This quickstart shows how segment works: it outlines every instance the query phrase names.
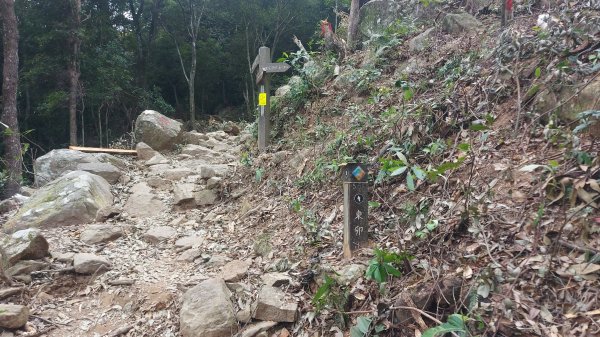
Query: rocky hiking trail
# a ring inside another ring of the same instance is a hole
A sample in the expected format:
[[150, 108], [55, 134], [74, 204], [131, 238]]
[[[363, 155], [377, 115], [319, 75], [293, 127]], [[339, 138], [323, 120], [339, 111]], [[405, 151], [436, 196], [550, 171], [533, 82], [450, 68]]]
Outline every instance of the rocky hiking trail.
[[[241, 144], [251, 136], [246, 133], [234, 137], [222, 131], [205, 134], [187, 132], [180, 153], [167, 152], [162, 154], [143, 143], [137, 145], [138, 158], [99, 156], [119, 164], [120, 170], [109, 169], [112, 164], [94, 165], [95, 156], [70, 150], [56, 150], [38, 160], [39, 173], [35, 179], [49, 180], [70, 166], [95, 172], [75, 171], [62, 176], [56, 180], [86, 177], [113, 182], [110, 190], [115, 202], [98, 210], [95, 219], [88, 224], [55, 227], [55, 219], [85, 223], [83, 214], [61, 214], [36, 219], [22, 210], [42, 193], [49, 200], [47, 185], [34, 193], [17, 214], [5, 224], [19, 229], [29, 224], [50, 228], [21, 230], [12, 235], [12, 240], [25, 233], [27, 247], [20, 243], [21, 256], [35, 261], [25, 259], [6, 271], [17, 281], [28, 285], [0, 290], [3, 301], [25, 305], [31, 314], [11, 317], [28, 321], [21, 331], [3, 331], [2, 336], [118, 336], [231, 336], [242, 330], [240, 336], [249, 337], [276, 326], [278, 322], [295, 322], [298, 307], [297, 300], [286, 288], [290, 287], [291, 276], [276, 272], [268, 272], [273, 256], [262, 258], [254, 253], [252, 244], [242, 244], [248, 241], [249, 225], [241, 220], [245, 217], [226, 203], [237, 196], [227, 194], [228, 178], [236, 176]], [[5, 242], [10, 254], [17, 245]], [[64, 212], [79, 212], [65, 206]], [[241, 210], [248, 216], [252, 209]], [[257, 311], [251, 312], [251, 305], [257, 306]], [[54, 181], [48, 185], [62, 185]], [[50, 257], [45, 257], [48, 246]], [[70, 202], [79, 203], [73, 197]], [[254, 317], [258, 323], [251, 323]]]

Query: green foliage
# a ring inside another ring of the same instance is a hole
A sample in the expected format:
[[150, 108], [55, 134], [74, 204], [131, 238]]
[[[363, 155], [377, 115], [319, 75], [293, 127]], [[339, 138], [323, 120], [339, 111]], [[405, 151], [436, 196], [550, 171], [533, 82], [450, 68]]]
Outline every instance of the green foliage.
[[260, 168], [257, 168], [255, 171], [255, 181], [257, 182], [261, 182], [264, 174], [264, 169]]
[[387, 282], [392, 276], [401, 277], [401, 272], [394, 266], [396, 266], [407, 260], [410, 260], [414, 257], [406, 253], [399, 254], [376, 248], [374, 252], [375, 256], [370, 262], [365, 276], [369, 279], [372, 279], [379, 283]]
[[422, 229], [415, 232], [415, 236], [420, 239], [424, 239], [425, 238], [437, 228], [439, 224], [438, 220], [431, 220], [424, 226], [426, 227]]
[[459, 314], [453, 314], [448, 317], [447, 322], [435, 327], [429, 329], [423, 332], [422, 337], [441, 337], [448, 333], [452, 332], [456, 334], [461, 337], [468, 337], [468, 331], [465, 322], [467, 321], [467, 317]]
[[588, 129], [592, 124], [596, 123], [600, 124], [600, 110], [590, 110], [579, 113], [578, 116], [579, 123], [573, 131], [575, 134], [580, 133]]
[[416, 181], [418, 181], [426, 179], [426, 172], [417, 165], [410, 164], [402, 152], [400, 152], [398, 148], [389, 149], [395, 152], [395, 156], [399, 159], [389, 158], [381, 158], [380, 161], [381, 167], [375, 182], [380, 184], [385, 178], [399, 176], [405, 174], [406, 176], [406, 184], [408, 189], [412, 191], [416, 190]]
[[252, 160], [251, 155], [249, 152], [245, 151], [244, 150], [241, 154], [240, 162], [243, 166], [247, 167], [251, 167], [252, 165]]
[[349, 294], [346, 289], [337, 283], [334, 279], [327, 275], [325, 275], [323, 284], [318, 288], [314, 296], [313, 295], [312, 303], [315, 308], [316, 312], [320, 312], [323, 308], [330, 307], [336, 309], [339, 311], [343, 311], [347, 303]]

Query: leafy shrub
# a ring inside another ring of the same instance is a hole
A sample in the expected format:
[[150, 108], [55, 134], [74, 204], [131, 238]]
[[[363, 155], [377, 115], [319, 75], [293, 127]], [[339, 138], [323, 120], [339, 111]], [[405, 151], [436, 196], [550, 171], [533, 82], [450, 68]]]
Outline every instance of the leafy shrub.
[[369, 266], [366, 272], [366, 277], [374, 280], [378, 283], [383, 283], [393, 276], [397, 277], [401, 276], [401, 273], [395, 266], [407, 260], [411, 260], [414, 257], [406, 253], [399, 254], [376, 248], [374, 252], [375, 258], [370, 261]]

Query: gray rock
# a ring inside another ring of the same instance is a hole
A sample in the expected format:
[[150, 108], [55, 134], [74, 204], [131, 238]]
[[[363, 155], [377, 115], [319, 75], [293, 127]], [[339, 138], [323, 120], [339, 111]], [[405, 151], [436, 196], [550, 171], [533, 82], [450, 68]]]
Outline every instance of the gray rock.
[[150, 146], [143, 142], [139, 142], [136, 146], [137, 156], [139, 160], [145, 161], [149, 160], [157, 154], [159, 153], [150, 147]]
[[279, 288], [268, 286], [264, 286], [259, 293], [253, 315], [253, 318], [265, 321], [284, 322], [295, 322], [298, 306], [297, 302], [288, 301], [285, 297], [285, 293]]
[[288, 94], [291, 90], [291, 86], [286, 84], [280, 87], [276, 90], [275, 95], [277, 97], [282, 97]]
[[199, 166], [199, 170], [200, 176], [204, 179], [208, 179], [214, 177], [225, 177], [229, 175], [231, 171], [231, 166], [224, 164], [207, 164]]
[[189, 176], [192, 175], [192, 170], [188, 168], [182, 167], [178, 168], [176, 168], [168, 170], [164, 172], [164, 178], [171, 181], [177, 181]]
[[103, 272], [109, 270], [111, 266], [110, 262], [104, 257], [88, 253], [79, 253], [74, 255], [73, 260], [73, 264], [75, 272], [81, 274], [95, 274]]
[[280, 286], [289, 284], [291, 282], [291, 278], [288, 274], [284, 273], [276, 272], [270, 272], [272, 273], [268, 273], [261, 275], [261, 279], [264, 285], [275, 287], [280, 287]]
[[[36, 159], [34, 163], [34, 177], [36, 186], [42, 186], [60, 177], [69, 172], [78, 170], [78, 166], [85, 164], [104, 163], [111, 165], [113, 167], [104, 166], [100, 167], [96, 166], [88, 166], [88, 169], [95, 171], [103, 171], [107, 170], [112, 173], [103, 172], [111, 177], [117, 174], [113, 170], [122, 170], [128, 166], [124, 161], [114, 156], [106, 154], [95, 154], [85, 153], [78, 151], [66, 149], [59, 149], [51, 151], [45, 155]], [[87, 171], [85, 168], [83, 171]]]
[[346, 265], [338, 270], [334, 270], [337, 272], [332, 276], [339, 284], [346, 286], [355, 283], [360, 277], [364, 276], [367, 268], [366, 266], [358, 264], [349, 264], [351, 265]]
[[193, 131], [191, 132], [185, 132], [183, 136], [183, 140], [185, 144], [203, 145], [209, 138], [210, 137], [204, 134]]
[[7, 275], [12, 277], [18, 275], [28, 275], [35, 271], [47, 269], [48, 263], [37, 261], [27, 260], [23, 260], [25, 261], [20, 261], [5, 271]]
[[278, 324], [277, 322], [267, 321], [263, 321], [265, 322], [260, 322], [252, 324], [248, 326], [241, 332], [240, 331], [239, 337], [254, 337], [258, 335], [263, 332], [265, 332], [272, 328]]
[[177, 232], [174, 228], [167, 226], [160, 226], [151, 229], [146, 232], [143, 236], [145, 240], [151, 243], [157, 243], [169, 240], [177, 236]]
[[175, 242], [175, 246], [179, 248], [190, 248], [197, 247], [202, 245], [205, 239], [201, 236], [194, 235], [192, 236], [187, 236], [179, 239]]
[[210, 148], [199, 145], [189, 144], [182, 149], [182, 154], [190, 155], [198, 159], [213, 160], [219, 157], [219, 153], [210, 149]]
[[122, 174], [121, 170], [115, 166], [109, 163], [83, 163], [77, 165], [77, 170], [81, 171], [85, 171], [99, 176], [107, 180], [110, 184], [114, 184], [118, 182]]
[[236, 319], [241, 323], [247, 323], [251, 322], [252, 318], [252, 314], [250, 309], [248, 308], [246, 308], [241, 310], [236, 313]]
[[0, 202], [0, 214], [11, 212], [18, 209], [20, 205], [19, 202], [12, 198], [8, 199], [7, 199]]
[[135, 123], [135, 136], [137, 140], [145, 143], [155, 150], [159, 151], [164, 150], [169, 150], [173, 148], [175, 144], [179, 142], [183, 133], [183, 128], [181, 123], [167, 117], [155, 111], [147, 110], [140, 114]]
[[29, 310], [27, 307], [20, 305], [4, 304], [0, 304], [0, 327], [8, 329], [17, 329], [23, 327], [27, 323], [29, 316]]
[[169, 162], [166, 157], [159, 153], [156, 154], [144, 163], [145, 165], [150, 166], [165, 164], [168, 164]]
[[172, 189], [172, 182], [169, 180], [154, 176], [155, 177], [149, 177], [146, 181], [146, 182], [150, 187], [163, 191], [167, 191]]
[[219, 255], [214, 255], [209, 258], [209, 260], [205, 263], [209, 266], [215, 267], [219, 267], [225, 265], [229, 259], [225, 256]]
[[202, 206], [213, 205], [216, 201], [218, 198], [218, 196], [216, 192], [212, 190], [200, 190], [202, 191], [195, 192], [194, 196], [195, 200], [197, 206]]
[[50, 228], [54, 227], [89, 223], [95, 219], [98, 210], [113, 205], [113, 196], [110, 191], [110, 186], [106, 180], [98, 176], [82, 171], [73, 171], [53, 181], [37, 191], [3, 227], [5, 231], [13, 231], [29, 227], [42, 228]]
[[230, 337], [237, 331], [237, 322], [230, 298], [231, 294], [223, 280], [219, 279], [208, 279], [187, 291], [183, 296], [183, 301], [180, 313], [180, 332], [183, 337]]
[[196, 185], [191, 183], [179, 183], [173, 185], [174, 204], [180, 208], [193, 208], [196, 204], [194, 193], [195, 188], [196, 190]]
[[69, 252], [65, 253], [57, 252], [50, 252], [51, 256], [59, 262], [67, 263], [71, 263], [72, 264], [74, 257], [75, 253]]
[[95, 219], [96, 222], [104, 222], [109, 219], [113, 218], [121, 214], [122, 211], [116, 207], [112, 206], [108, 206], [102, 208], [97, 211]]
[[430, 46], [432, 42], [433, 36], [435, 32], [435, 28], [432, 27], [423, 32], [410, 40], [409, 40], [408, 44], [409, 46], [409, 50], [413, 52], [419, 52], [424, 50]]
[[88, 244], [96, 244], [115, 240], [119, 238], [123, 235], [123, 230], [121, 226], [105, 225], [100, 224], [98, 225], [90, 225], [82, 232], [80, 236], [80, 240]]
[[[595, 78], [589, 83], [580, 83], [573, 86], [567, 85], [560, 87], [556, 89], [552, 88], [546, 88], [540, 91], [536, 97], [534, 103], [534, 112], [539, 114], [544, 113], [548, 114], [549, 110], [557, 115], [562, 123], [570, 123], [578, 119], [578, 114], [588, 110], [600, 110], [600, 100], [598, 100], [598, 94], [600, 91], [600, 78]], [[572, 123], [573, 127], [578, 123]]]
[[399, 1], [389, 0], [372, 0], [363, 5], [360, 9], [360, 17], [359, 30], [363, 38], [368, 39], [376, 35], [382, 35], [388, 27], [401, 17], [402, 13], [401, 12], [402, 8]]
[[251, 267], [252, 261], [250, 260], [243, 261], [239, 260], [235, 260], [226, 264], [223, 268], [221, 273], [223, 279], [227, 282], [235, 282], [239, 281], [247, 275], [250, 265]]
[[207, 189], [213, 190], [221, 186], [222, 182], [222, 178], [218, 177], [211, 177], [206, 181], [206, 185]]
[[459, 13], [457, 14], [447, 14], [444, 18], [442, 23], [442, 27], [443, 31], [452, 34], [469, 33], [475, 30], [482, 28], [482, 23], [470, 14], [466, 13]]
[[192, 262], [198, 258], [202, 255], [202, 250], [198, 248], [192, 248], [185, 251], [178, 257], [177, 256], [177, 261]]
[[125, 205], [124, 209], [129, 215], [141, 218], [156, 216], [163, 213], [167, 208], [163, 201], [159, 199], [148, 185], [149, 184], [143, 182], [135, 185], [131, 190], [132, 193]]

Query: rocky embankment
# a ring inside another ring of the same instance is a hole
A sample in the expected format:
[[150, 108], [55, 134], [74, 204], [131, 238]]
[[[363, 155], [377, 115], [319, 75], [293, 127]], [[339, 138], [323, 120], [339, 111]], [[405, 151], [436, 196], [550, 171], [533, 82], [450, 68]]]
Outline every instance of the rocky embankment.
[[271, 271], [269, 263], [252, 252], [229, 249], [227, 233], [233, 230], [226, 200], [237, 197], [228, 190], [228, 180], [238, 169], [238, 155], [251, 136], [233, 126], [224, 131], [208, 133], [184, 132], [181, 124], [154, 111], [145, 111], [136, 122], [137, 159], [101, 154], [91, 154], [70, 150], [55, 150], [35, 160], [35, 188], [24, 189], [23, 194], [1, 202], [3, 231], [1, 244], [6, 254], [5, 272], [12, 285], [0, 291], [0, 327], [7, 329], [2, 335], [92, 336], [145, 335], [216, 337], [237, 335], [247, 337], [260, 335], [269, 330], [283, 336], [289, 333], [284, 324], [296, 321], [299, 302], [288, 289], [293, 282], [288, 275]]

